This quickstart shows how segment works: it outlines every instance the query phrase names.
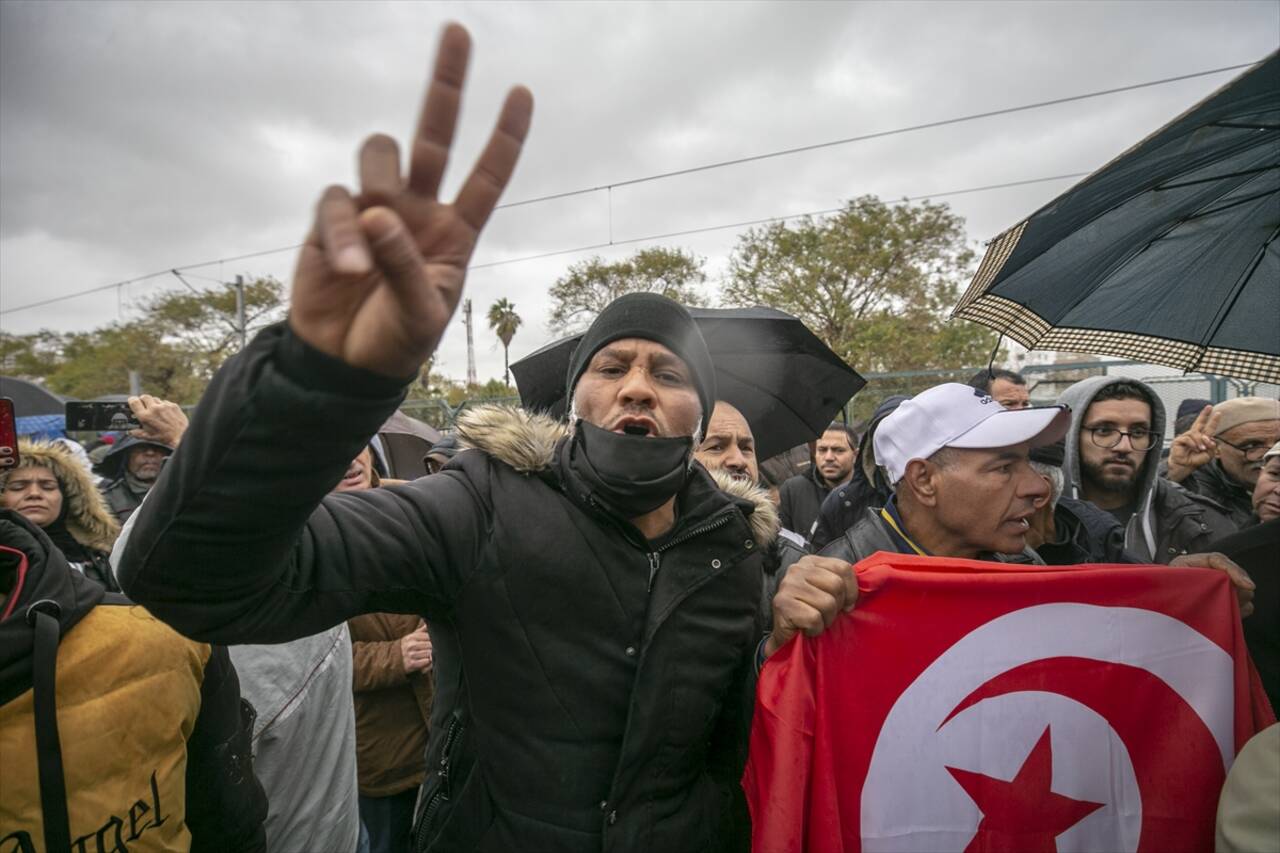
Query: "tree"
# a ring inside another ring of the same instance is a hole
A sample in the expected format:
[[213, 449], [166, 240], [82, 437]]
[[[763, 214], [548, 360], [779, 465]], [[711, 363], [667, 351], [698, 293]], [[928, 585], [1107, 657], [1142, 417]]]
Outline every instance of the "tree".
[[[143, 303], [144, 321], [158, 328], [164, 336], [198, 358], [200, 368], [209, 379], [224, 360], [238, 348], [240, 333], [237, 327], [236, 294], [234, 287], [196, 292], [179, 291], [166, 293]], [[244, 284], [245, 324], [250, 330], [283, 316], [284, 284], [271, 277], [254, 279]]]
[[698, 289], [706, 280], [702, 259], [683, 250], [658, 247], [641, 250], [625, 260], [609, 263], [598, 257], [592, 257], [570, 267], [567, 273], [555, 282], [550, 290], [553, 306], [549, 322], [550, 330], [561, 333], [573, 333], [583, 330], [606, 305], [622, 294], [637, 292], [656, 292], [688, 306], [703, 306], [707, 302]]
[[776, 223], [745, 233], [731, 255], [723, 299], [730, 305], [770, 305], [797, 316], [838, 354], [864, 373], [968, 366], [986, 362], [997, 335], [978, 324], [946, 318], [969, 276], [974, 254], [967, 246], [963, 222], [946, 204], [887, 204], [872, 195], [850, 200], [839, 213], [818, 219], [806, 218], [794, 224]]
[[[141, 317], [126, 323], [115, 323], [87, 332], [58, 333], [47, 330], [24, 336], [0, 335], [0, 356], [7, 372], [44, 382], [51, 391], [74, 397], [86, 398], [128, 392], [130, 371], [140, 373], [143, 391], [184, 404], [195, 403], [219, 366], [239, 346], [234, 289], [227, 288], [196, 293], [170, 292], [141, 303]], [[261, 278], [245, 284], [245, 318], [249, 331], [283, 313], [284, 285], [272, 278]]]
[[143, 320], [122, 324], [118, 323], [88, 332], [68, 333], [62, 337], [58, 357], [45, 377], [46, 386], [58, 393], [77, 398], [86, 398], [129, 392], [129, 371], [138, 371], [144, 391], [183, 404], [197, 402], [207, 381], [193, 362], [192, 354], [165, 340], [163, 334], [153, 325]]
[[505, 298], [500, 298], [489, 307], [487, 318], [489, 327], [494, 331], [499, 338], [504, 348], [504, 383], [510, 386], [508, 359], [509, 345], [517, 329], [521, 325], [522, 320], [515, 311], [515, 306]]

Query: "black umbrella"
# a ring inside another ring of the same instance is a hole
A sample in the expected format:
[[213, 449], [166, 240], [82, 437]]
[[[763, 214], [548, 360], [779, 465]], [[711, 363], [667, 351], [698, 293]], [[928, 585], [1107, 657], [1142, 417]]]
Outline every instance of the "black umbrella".
[[1280, 53], [1275, 53], [992, 242], [972, 282], [953, 314], [994, 328], [1030, 348], [1118, 355], [1175, 367], [1267, 382], [1280, 382], [1280, 136]]
[[[769, 307], [720, 309], [688, 309], [703, 335], [715, 365], [718, 397], [739, 409], [752, 427], [760, 460], [818, 437], [850, 398], [865, 385], [865, 380], [795, 317]], [[562, 416], [566, 407], [565, 384], [569, 361], [580, 336], [574, 336], [551, 343], [510, 365], [525, 407]]]
[[65, 401], [72, 398], [63, 397], [29, 381], [0, 375], [0, 396], [12, 398], [14, 403], [16, 417], [27, 417], [39, 415], [63, 415]]

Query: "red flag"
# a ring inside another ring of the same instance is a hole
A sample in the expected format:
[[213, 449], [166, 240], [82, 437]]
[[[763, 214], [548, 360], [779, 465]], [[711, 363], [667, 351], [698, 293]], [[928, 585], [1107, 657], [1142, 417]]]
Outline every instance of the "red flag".
[[1212, 849], [1218, 795], [1235, 754], [1252, 735], [1275, 720], [1245, 649], [1234, 590], [1220, 570], [1124, 566], [1037, 567], [880, 553], [858, 564], [859, 604], [816, 639], [799, 637], [771, 657], [760, 674], [749, 759], [743, 781], [752, 815], [754, 851], [782, 851], [1168, 851]]

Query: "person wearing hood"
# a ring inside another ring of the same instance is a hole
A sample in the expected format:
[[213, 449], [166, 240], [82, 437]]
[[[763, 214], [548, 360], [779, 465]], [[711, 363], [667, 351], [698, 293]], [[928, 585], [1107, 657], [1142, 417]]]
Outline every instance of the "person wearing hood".
[[21, 467], [0, 472], [0, 506], [16, 511], [41, 528], [73, 568], [108, 590], [119, 591], [108, 557], [119, 530], [119, 525], [94, 483], [92, 474], [61, 444], [21, 440], [18, 445]]
[[14, 510], [0, 509], [0, 753], [3, 757], [3, 794], [0, 798], [0, 851], [147, 850], [224, 852], [267, 850], [263, 828], [268, 802], [253, 772], [248, 741], [253, 711], [241, 702], [236, 672], [224, 648], [188, 640], [141, 609], [74, 570], [44, 529]]
[[1280, 401], [1259, 397], [1241, 397], [1224, 401], [1202, 411], [1190, 429], [1173, 441], [1168, 460], [1166, 476], [1189, 491], [1212, 499], [1227, 510], [1233, 523], [1242, 529], [1254, 523], [1252, 497], [1263, 463], [1263, 458], [1273, 444], [1280, 440]]
[[814, 444], [814, 459], [808, 471], [789, 478], [779, 488], [780, 515], [783, 528], [797, 533], [807, 540], [823, 502], [833, 490], [849, 482], [855, 469], [857, 439], [846, 424], [832, 422]]
[[1067, 388], [1057, 401], [1071, 408], [1071, 421], [1066, 440], [1063, 469], [1066, 497], [1090, 502], [1112, 514], [1125, 527], [1124, 548], [1139, 560], [1167, 564], [1181, 555], [1203, 553], [1213, 541], [1236, 530], [1225, 509], [1209, 498], [1194, 494], [1157, 475], [1166, 423], [1163, 404], [1150, 387], [1140, 381], [1123, 377], [1100, 376], [1083, 380]]
[[101, 488], [109, 506], [122, 525], [140, 504], [156, 481], [166, 458], [172, 454], [188, 424], [187, 416], [176, 403], [146, 395], [128, 398], [128, 404], [141, 427], [114, 444], [94, 470], [108, 482]]
[[865, 515], [865, 510], [872, 507], [878, 509], [886, 505], [893, 492], [881, 468], [876, 464], [873, 441], [875, 432], [880, 423], [902, 403], [910, 398], [904, 395], [891, 395], [882, 401], [875, 409], [858, 446], [854, 473], [849, 482], [835, 489], [824, 499], [810, 533], [809, 547], [815, 552], [819, 551], [831, 541], [841, 535]]

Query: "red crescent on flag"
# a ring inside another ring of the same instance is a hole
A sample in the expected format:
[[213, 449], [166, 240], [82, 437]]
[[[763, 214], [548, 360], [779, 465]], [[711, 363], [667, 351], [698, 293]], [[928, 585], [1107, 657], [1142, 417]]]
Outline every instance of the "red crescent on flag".
[[[1191, 706], [1165, 682], [1144, 669], [1128, 665], [1075, 657], [1056, 657], [1037, 660], [1013, 668], [987, 681], [962, 700], [939, 726], [939, 730], [961, 712], [987, 699], [1017, 692], [1033, 691], [1060, 694], [1093, 710], [1110, 724], [1129, 752], [1142, 802], [1142, 817], [1138, 851], [1201, 850], [1212, 846], [1213, 838], [1199, 838], [1186, 821], [1185, 814], [1201, 812], [1205, 798], [1216, 799], [1225, 779], [1222, 755], [1208, 727]], [[1188, 788], [1188, 780], [1196, 780], [1196, 786]]]

